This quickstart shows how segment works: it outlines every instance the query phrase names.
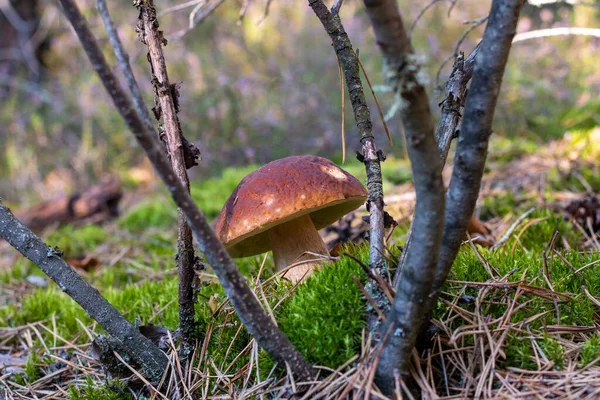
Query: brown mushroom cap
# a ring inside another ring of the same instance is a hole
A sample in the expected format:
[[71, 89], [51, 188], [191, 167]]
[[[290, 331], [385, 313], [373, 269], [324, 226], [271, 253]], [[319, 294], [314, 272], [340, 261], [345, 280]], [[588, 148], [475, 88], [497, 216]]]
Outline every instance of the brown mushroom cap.
[[243, 257], [263, 253], [270, 250], [267, 231], [273, 227], [301, 216], [309, 214], [317, 230], [327, 226], [364, 203], [367, 197], [367, 192], [360, 181], [325, 158], [307, 155], [305, 156], [293, 156], [271, 162], [251, 173], [243, 179], [226, 202], [216, 222], [216, 232], [232, 257]]

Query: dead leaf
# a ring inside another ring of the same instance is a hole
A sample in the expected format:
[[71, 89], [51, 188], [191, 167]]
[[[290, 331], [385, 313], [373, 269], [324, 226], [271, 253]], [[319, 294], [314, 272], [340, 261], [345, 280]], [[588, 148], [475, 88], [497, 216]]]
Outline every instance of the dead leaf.
[[472, 217], [468, 224], [467, 230], [472, 239], [473, 243], [480, 245], [484, 247], [492, 247], [496, 243], [496, 239], [489, 228], [476, 218]]
[[74, 268], [83, 270], [87, 272], [94, 270], [100, 265], [100, 261], [97, 257], [91, 256], [85, 256], [83, 255], [75, 258], [71, 258], [66, 260], [68, 264]]

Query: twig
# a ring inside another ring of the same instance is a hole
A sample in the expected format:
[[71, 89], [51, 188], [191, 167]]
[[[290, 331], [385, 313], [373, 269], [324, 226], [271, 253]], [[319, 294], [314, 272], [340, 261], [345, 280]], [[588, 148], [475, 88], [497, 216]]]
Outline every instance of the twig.
[[[188, 20], [188, 27], [174, 33], [172, 35], [175, 39], [180, 39], [192, 30], [200, 23], [213, 13], [225, 0], [216, 0], [212, 3], [206, 6], [207, 0], [200, 0], [195, 1], [196, 5], [190, 14]], [[204, 12], [202, 14], [198, 15], [201, 10]]]
[[[129, 57], [123, 46], [106, 4], [105, 0], [96, 0], [96, 6], [101, 17], [109, 38], [110, 43], [116, 56], [128, 87], [132, 95], [134, 104], [137, 112], [141, 117], [146, 126], [149, 131], [153, 131], [153, 125], [151, 120], [150, 113], [145, 103], [137, 82], [129, 62]], [[198, 164], [197, 162], [200, 152], [194, 145], [183, 137], [183, 146], [186, 168], [189, 169]]]
[[346, 148], [345, 125], [345, 100], [344, 81], [343, 72], [339, 57], [335, 56], [338, 64], [338, 69], [340, 81], [341, 103], [341, 125], [342, 147], [342, 163], [345, 163], [346, 155]]
[[523, 41], [532, 39], [556, 36], [561, 36], [576, 35], [585, 36], [600, 37], [600, 29], [580, 27], [560, 27], [558, 28], [542, 29], [519, 33], [513, 39], [512, 43], [515, 43]]
[[370, 112], [365, 100], [365, 96], [360, 78], [358, 60], [351, 43], [338, 15], [331, 13], [322, 0], [308, 0], [309, 4], [332, 40], [333, 46], [342, 66], [358, 129], [363, 153], [358, 155], [359, 161], [364, 162], [366, 168], [368, 196], [367, 204], [370, 214], [370, 254], [369, 263], [372, 268], [383, 268], [384, 260], [381, 255], [384, 250], [384, 235], [383, 190], [380, 163], [384, 158], [381, 152], [377, 150], [372, 132], [372, 122]]
[[[155, 115], [158, 119], [162, 118], [167, 148], [172, 167], [177, 177], [189, 193], [189, 180], [187, 174], [182, 141], [183, 134], [178, 116], [178, 94], [175, 85], [170, 85], [162, 46], [167, 43], [158, 29], [159, 25], [156, 15], [156, 10], [152, 0], [146, 0], [137, 4], [140, 15], [137, 28], [142, 38], [142, 42], [148, 46], [149, 51], [148, 56], [152, 71], [152, 81], [155, 91], [155, 96], [158, 100], [155, 109]], [[179, 288], [178, 292], [179, 314], [179, 327], [181, 334], [180, 358], [186, 361], [189, 355], [193, 352], [195, 344], [195, 300], [193, 285], [195, 278], [194, 266], [195, 260], [192, 232], [181, 209], [178, 209], [178, 220], [177, 261]]]
[[419, 13], [407, 31], [407, 35], [412, 38], [412, 34], [417, 24], [427, 11], [436, 4], [445, 0], [431, 0]]
[[435, 129], [427, 95], [421, 76], [420, 67], [405, 29], [395, 0], [364, 0], [366, 10], [374, 30], [376, 38], [385, 60], [386, 82], [394, 89], [407, 138], [407, 148], [411, 164], [417, 200], [412, 227], [413, 240], [406, 250], [406, 260], [401, 272], [402, 276], [396, 285], [396, 294], [385, 325], [380, 329], [380, 333], [390, 330], [394, 332], [386, 343], [377, 369], [376, 382], [385, 395], [392, 396], [394, 389], [394, 368], [398, 369], [402, 375], [407, 372], [411, 353], [418, 334], [423, 309], [430, 291], [442, 237], [445, 198], [441, 172], [440, 159], [437, 149], [434, 134]]
[[437, 86], [438, 86], [441, 73], [443, 69], [448, 62], [454, 58], [458, 57], [460, 48], [462, 44], [469, 34], [475, 29], [487, 21], [489, 16], [485, 16], [480, 18], [472, 20], [466, 21], [463, 23], [467, 24], [471, 24], [471, 26], [465, 30], [457, 42], [454, 49], [453, 54], [446, 59], [441, 65], [437, 72], [435, 81]]
[[62, 291], [72, 298], [115, 339], [119, 342], [132, 358], [141, 365], [149, 378], [153, 381], [158, 381], [162, 375], [168, 363], [167, 357], [145, 337], [110, 304], [100, 293], [77, 274], [62, 258], [59, 250], [51, 248], [13, 216], [9, 209], [0, 203], [0, 236], [12, 246], [35, 264], [55, 282], [59, 285]]
[[331, 10], [332, 15], [336, 16], [338, 15], [340, 10], [343, 3], [343, 0], [335, 0], [335, 3], [332, 5]]
[[313, 378], [314, 370], [297, 350], [293, 346], [287, 337], [275, 326], [258, 301], [222, 244], [217, 238], [202, 212], [198, 208], [189, 194], [175, 175], [166, 156], [155, 138], [154, 134], [146, 129], [145, 125], [135, 111], [131, 101], [119, 85], [81, 13], [73, 0], [60, 0], [65, 14], [72, 24], [91, 62], [108, 92], [111, 96], [116, 107], [152, 163], [156, 171], [168, 188], [176, 204], [184, 212], [202, 251], [214, 270], [241, 321], [260, 346], [280, 363], [288, 362], [292, 370], [300, 379], [307, 380]]
[[357, 60], [366, 80], [375, 102], [382, 122], [389, 144], [393, 147], [393, 143], [389, 129], [385, 119], [380, 105], [367, 73], [357, 53]]
[[262, 16], [257, 23], [257, 25], [259, 25], [267, 18], [272, 0], [267, 0], [267, 2], [265, 6], [263, 15]]
[[504, 245], [504, 244], [510, 237], [516, 229], [529, 215], [535, 211], [535, 207], [532, 207], [524, 213], [515, 221], [498, 241], [493, 247], [492, 245], [492, 250], [497, 249]]
[[467, 85], [472, 75], [476, 58], [480, 50], [480, 43], [473, 50], [465, 61], [464, 56], [461, 52], [454, 63], [453, 70], [446, 84], [446, 97], [440, 104], [442, 108], [442, 112], [436, 133], [436, 139], [443, 169], [446, 162], [452, 139], [458, 135], [457, 130], [465, 100]]

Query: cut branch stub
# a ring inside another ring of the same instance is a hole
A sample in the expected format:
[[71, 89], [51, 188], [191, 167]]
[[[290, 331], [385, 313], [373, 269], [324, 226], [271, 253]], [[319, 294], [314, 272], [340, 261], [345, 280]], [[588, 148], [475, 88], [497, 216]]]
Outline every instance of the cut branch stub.
[[[367, 194], [362, 184], [355, 178], [327, 159], [314, 156], [292, 156], [269, 163], [244, 178], [227, 201], [216, 222], [216, 231], [220, 239], [233, 257], [244, 257], [273, 250], [277, 270], [286, 269], [292, 262], [315, 260], [317, 254], [328, 256], [327, 250], [317, 231], [329, 225], [344, 215], [357, 208], [365, 202]], [[284, 276], [293, 281], [297, 281], [312, 270], [319, 262], [307, 262], [286, 272]]]

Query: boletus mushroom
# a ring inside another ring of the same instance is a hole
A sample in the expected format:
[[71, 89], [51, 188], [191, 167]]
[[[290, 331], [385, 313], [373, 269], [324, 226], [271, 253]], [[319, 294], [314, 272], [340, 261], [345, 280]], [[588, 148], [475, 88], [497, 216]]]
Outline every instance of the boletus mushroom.
[[[295, 282], [308, 274], [321, 263], [314, 254], [329, 255], [328, 251], [318, 231], [334, 222], [344, 215], [354, 210], [364, 203], [367, 197], [367, 191], [357, 179], [330, 161], [320, 157], [306, 155], [289, 157], [271, 162], [251, 173], [243, 179], [228, 199], [216, 221], [216, 233], [232, 257], [237, 258], [259, 254], [272, 250], [277, 271], [281, 271], [294, 263], [300, 264], [285, 272], [284, 277]], [[298, 262], [312, 260], [305, 263]]]

